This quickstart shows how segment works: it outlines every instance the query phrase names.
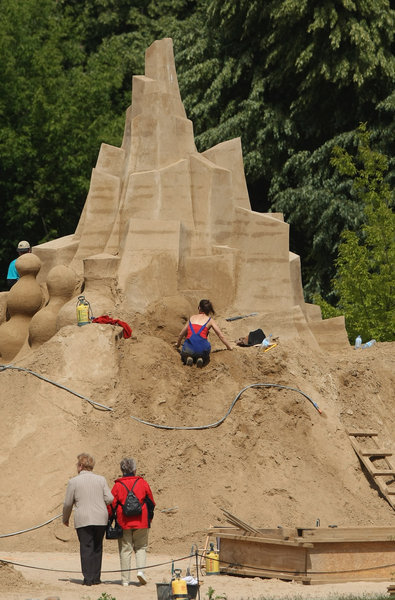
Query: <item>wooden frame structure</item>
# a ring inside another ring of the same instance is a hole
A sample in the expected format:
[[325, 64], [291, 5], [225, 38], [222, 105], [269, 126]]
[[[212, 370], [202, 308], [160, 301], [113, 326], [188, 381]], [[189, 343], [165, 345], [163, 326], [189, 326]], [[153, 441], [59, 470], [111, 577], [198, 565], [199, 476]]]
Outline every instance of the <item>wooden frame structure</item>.
[[216, 539], [219, 550], [221, 573], [299, 581], [305, 584], [331, 583], [353, 581], [389, 581], [395, 576], [395, 527], [347, 528], [292, 528], [262, 529], [252, 532], [232, 527], [211, 527], [208, 532], [208, 536]]

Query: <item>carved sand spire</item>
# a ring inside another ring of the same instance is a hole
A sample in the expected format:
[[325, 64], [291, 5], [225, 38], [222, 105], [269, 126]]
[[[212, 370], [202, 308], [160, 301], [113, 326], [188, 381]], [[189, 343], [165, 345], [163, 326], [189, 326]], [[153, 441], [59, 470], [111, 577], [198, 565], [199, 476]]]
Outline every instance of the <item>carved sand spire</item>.
[[[226, 141], [202, 153], [197, 152], [194, 141], [193, 125], [186, 115], [179, 92], [171, 38], [152, 43], [146, 52], [145, 75], [133, 77], [131, 107], [127, 110], [123, 142], [120, 148], [102, 144], [96, 166], [92, 172], [89, 192], [75, 234], [34, 248], [44, 265], [42, 279], [55, 264], [71, 265], [82, 283], [88, 278], [83, 266], [89, 264], [89, 273], [96, 273], [93, 291], [100, 296], [100, 265], [111, 265], [113, 283], [106, 287], [106, 301], [116, 302], [113, 294], [115, 289], [126, 310], [144, 312], [152, 304], [165, 297], [182, 296], [195, 302], [202, 296], [210, 297], [219, 311], [234, 313], [256, 312], [266, 315], [276, 329], [291, 337], [304, 336], [304, 342], [314, 345], [348, 344], [342, 318], [322, 322], [319, 309], [303, 302], [299, 258], [289, 252], [289, 228], [280, 215], [251, 212], [244, 172], [240, 138]], [[58, 325], [68, 323], [66, 306], [60, 310]]]

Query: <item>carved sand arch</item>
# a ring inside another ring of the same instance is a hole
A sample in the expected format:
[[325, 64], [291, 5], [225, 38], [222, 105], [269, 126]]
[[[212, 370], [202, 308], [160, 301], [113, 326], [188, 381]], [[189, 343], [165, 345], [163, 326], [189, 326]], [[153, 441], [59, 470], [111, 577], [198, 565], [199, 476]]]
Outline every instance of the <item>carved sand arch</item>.
[[[146, 51], [145, 76], [133, 76], [132, 103], [127, 111], [123, 142], [120, 148], [102, 143], [96, 166], [92, 172], [89, 192], [75, 234], [34, 247], [33, 251], [43, 263], [37, 280], [44, 283], [50, 270], [57, 265], [69, 266], [90, 291], [102, 311], [109, 312], [114, 304], [130, 312], [145, 312], [150, 305], [163, 298], [181, 296], [195, 303], [202, 297], [209, 297], [219, 311], [235, 314], [255, 312], [265, 316], [278, 334], [290, 337], [301, 337], [304, 343], [326, 350], [339, 345], [348, 346], [343, 317], [322, 321], [319, 307], [304, 303], [299, 257], [289, 251], [289, 228], [280, 214], [262, 214], [251, 211], [244, 171], [240, 138], [224, 142], [202, 153], [198, 153], [194, 144], [193, 125], [186, 115], [179, 92], [171, 39], [163, 39], [152, 44]], [[75, 321], [75, 297], [58, 310], [57, 328]], [[47, 337], [35, 331], [36, 340]]]

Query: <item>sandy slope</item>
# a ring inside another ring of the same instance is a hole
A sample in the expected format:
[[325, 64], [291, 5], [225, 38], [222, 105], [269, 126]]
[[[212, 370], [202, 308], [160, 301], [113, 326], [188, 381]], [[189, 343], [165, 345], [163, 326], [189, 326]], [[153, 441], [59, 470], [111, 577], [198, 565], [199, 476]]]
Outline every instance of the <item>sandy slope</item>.
[[[299, 340], [280, 340], [277, 347], [266, 353], [257, 348], [239, 348], [227, 353], [214, 339], [211, 363], [201, 371], [183, 366], [173, 344], [182, 323], [182, 310], [170, 317], [159, 309], [150, 316], [132, 318], [122, 315], [134, 328], [132, 340], [116, 340], [113, 325], [67, 326], [36, 352], [17, 363], [95, 401], [112, 408], [112, 412], [97, 410], [84, 400], [30, 374], [8, 369], [0, 373], [1, 422], [0, 427], [2, 480], [0, 499], [5, 510], [0, 513], [0, 534], [28, 529], [60, 513], [67, 481], [75, 472], [75, 456], [85, 450], [96, 456], [96, 471], [106, 476], [110, 484], [119, 474], [119, 460], [125, 455], [136, 456], [139, 472], [149, 481], [158, 503], [151, 534], [151, 551], [173, 557], [188, 554], [193, 543], [202, 548], [209, 525], [225, 524], [222, 507], [255, 527], [314, 526], [318, 517], [322, 525], [354, 526], [395, 525], [395, 512], [370, 484], [360, 467], [345, 431], [347, 427], [378, 429], [382, 445], [395, 451], [394, 361], [394, 343], [381, 343], [358, 353], [351, 348], [330, 355], [313, 352]], [[77, 551], [74, 531], [65, 529], [58, 520], [30, 533], [0, 539], [0, 557], [15, 551], [68, 553]], [[300, 389], [314, 400], [323, 412], [322, 416], [300, 393], [276, 388], [247, 389], [238, 400], [229, 416], [219, 427], [196, 430], [162, 430], [131, 419], [131, 415], [156, 424], [193, 427], [210, 424], [222, 418], [241, 388], [261, 381]], [[232, 323], [218, 319], [230, 340], [261, 326], [259, 316]], [[116, 599], [123, 599], [118, 585]], [[7, 584], [0, 580], [0, 591]]]

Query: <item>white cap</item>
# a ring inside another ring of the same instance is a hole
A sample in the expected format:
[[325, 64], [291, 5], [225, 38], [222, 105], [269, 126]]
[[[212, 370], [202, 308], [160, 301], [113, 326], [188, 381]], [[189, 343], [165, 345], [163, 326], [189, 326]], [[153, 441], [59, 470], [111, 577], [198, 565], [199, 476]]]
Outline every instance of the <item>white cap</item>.
[[30, 250], [30, 245], [28, 241], [23, 240], [18, 243], [17, 250]]

